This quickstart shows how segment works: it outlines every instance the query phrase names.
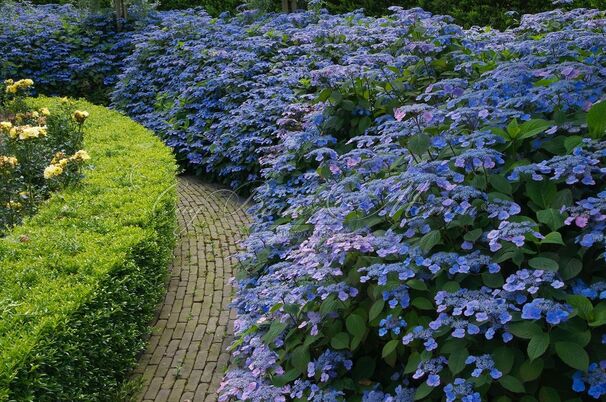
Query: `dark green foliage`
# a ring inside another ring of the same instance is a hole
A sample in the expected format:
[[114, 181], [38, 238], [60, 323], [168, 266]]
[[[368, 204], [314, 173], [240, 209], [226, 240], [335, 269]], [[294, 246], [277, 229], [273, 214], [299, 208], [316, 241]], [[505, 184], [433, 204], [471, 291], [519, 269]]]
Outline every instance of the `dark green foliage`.
[[[516, 19], [505, 14], [509, 11], [515, 11], [520, 14], [533, 13], [553, 9], [559, 7], [553, 5], [551, 0], [327, 0], [329, 10], [339, 13], [364, 8], [368, 14], [377, 15], [387, 14], [387, 8], [391, 6], [400, 6], [405, 8], [420, 7], [435, 14], [445, 14], [453, 16], [458, 24], [468, 27], [474, 25], [489, 25], [493, 27], [503, 29], [515, 23]], [[569, 7], [606, 8], [606, 0], [577, 0]]]
[[159, 8], [160, 10], [183, 9], [194, 7], [202, 7], [211, 15], [216, 16], [225, 11], [234, 12], [239, 5], [243, 3], [241, 0], [193, 0], [195, 1], [187, 0], [160, 0]]
[[[466, 27], [474, 25], [489, 25], [495, 28], [503, 29], [516, 24], [520, 15], [545, 11], [560, 7], [552, 4], [552, 0], [326, 0], [326, 6], [332, 13], [342, 13], [364, 8], [369, 15], [384, 15], [389, 13], [388, 8], [392, 6], [400, 6], [406, 8], [420, 7], [435, 14], [450, 15], [455, 18], [455, 22]], [[202, 7], [211, 15], [216, 16], [225, 11], [234, 12], [238, 6], [247, 2], [244, 0], [159, 0], [159, 10], [183, 9], [193, 7]], [[33, 0], [33, 4], [55, 3], [64, 4], [68, 3], [87, 6], [91, 5], [95, 8], [109, 5], [108, 0]], [[579, 7], [590, 8], [606, 9], [606, 0], [576, 0], [566, 8], [575, 8]], [[271, 11], [280, 10], [281, 0], [259, 2], [265, 4], [275, 4]], [[306, 1], [299, 0], [300, 7], [305, 7]], [[515, 11], [518, 15], [507, 15], [507, 11]], [[255, 0], [251, 0], [250, 4], [256, 5]]]
[[[83, 102], [77, 105], [91, 114], [84, 142], [91, 155], [91, 166], [80, 186], [57, 193], [35, 216], [0, 240], [0, 301], [0, 400], [30, 401], [115, 401], [115, 395], [135, 363], [138, 354], [144, 346], [144, 338], [164, 289], [164, 278], [174, 242], [175, 214], [175, 163], [170, 151], [149, 131], [115, 112]], [[35, 106], [58, 103], [48, 97], [32, 102]]]

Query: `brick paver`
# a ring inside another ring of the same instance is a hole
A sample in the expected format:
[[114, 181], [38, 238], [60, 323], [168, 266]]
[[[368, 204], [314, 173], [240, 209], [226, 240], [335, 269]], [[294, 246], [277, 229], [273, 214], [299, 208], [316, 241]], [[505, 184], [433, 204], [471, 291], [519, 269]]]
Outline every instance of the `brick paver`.
[[216, 391], [230, 357], [226, 349], [232, 337], [234, 313], [230, 314], [229, 305], [232, 291], [228, 281], [234, 274], [234, 257], [238, 250], [237, 244], [249, 222], [242, 203], [232, 192], [190, 177], [179, 178], [178, 190], [179, 198], [178, 210], [179, 232], [166, 295], [150, 338], [148, 348], [141, 357], [135, 375], [141, 377], [143, 384], [138, 401], [200, 402], [217, 400]]

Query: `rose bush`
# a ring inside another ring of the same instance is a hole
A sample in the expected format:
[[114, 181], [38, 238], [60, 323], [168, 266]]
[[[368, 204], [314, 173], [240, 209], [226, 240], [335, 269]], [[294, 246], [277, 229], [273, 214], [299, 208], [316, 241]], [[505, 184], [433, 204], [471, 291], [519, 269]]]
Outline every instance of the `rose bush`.
[[61, 111], [52, 115], [47, 107], [29, 111], [24, 99], [35, 83], [30, 78], [17, 81], [7, 80], [0, 86], [0, 90], [3, 94], [0, 106], [0, 178], [0, 233], [19, 223], [24, 216], [31, 216], [36, 212], [38, 204], [49, 196], [50, 192], [76, 183], [81, 177], [84, 163], [90, 159], [88, 153], [82, 149], [82, 135], [85, 118], [77, 118], [85, 112], [78, 111], [72, 112], [70, 102], [65, 99]]

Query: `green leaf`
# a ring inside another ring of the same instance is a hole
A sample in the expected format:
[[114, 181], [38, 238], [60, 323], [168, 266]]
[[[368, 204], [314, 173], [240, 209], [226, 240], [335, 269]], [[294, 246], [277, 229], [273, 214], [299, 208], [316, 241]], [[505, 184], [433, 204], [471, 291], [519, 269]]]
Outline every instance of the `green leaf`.
[[557, 354], [563, 362], [571, 367], [583, 371], [587, 371], [589, 364], [589, 357], [586, 351], [579, 345], [575, 343], [571, 342], [557, 342], [555, 345], [555, 349]]
[[475, 229], [468, 232], [463, 236], [464, 240], [472, 242], [474, 242], [479, 239], [483, 232], [482, 229], [478, 229], [480, 228], [476, 229]]
[[385, 358], [395, 351], [400, 342], [398, 341], [400, 340], [391, 340], [385, 344], [382, 350], [382, 357]]
[[539, 357], [544, 354], [547, 349], [549, 345], [550, 339], [549, 334], [545, 333], [536, 334], [531, 338], [527, 348], [527, 352], [530, 359], [533, 360]]
[[448, 366], [453, 375], [457, 374], [463, 370], [465, 366], [465, 361], [469, 355], [467, 348], [460, 348], [451, 353], [448, 359]]
[[582, 143], [583, 137], [579, 136], [569, 136], [571, 137], [566, 137], [564, 141], [564, 145], [566, 149], [566, 150], [569, 154], [571, 151]]
[[412, 300], [411, 304], [419, 309], [424, 310], [434, 310], [434, 307], [431, 301], [425, 298], [421, 297], [417, 297]]
[[539, 119], [533, 119], [523, 123], [520, 127], [521, 132], [517, 139], [525, 139], [533, 137], [547, 130], [552, 124], [551, 122], [545, 120]]
[[414, 400], [420, 400], [426, 398], [434, 389], [435, 388], [428, 386], [424, 381], [417, 389], [414, 396]]
[[406, 282], [406, 284], [411, 288], [417, 290], [423, 291], [428, 290], [427, 286], [425, 282], [417, 279], [412, 279]]
[[556, 272], [560, 268], [557, 262], [549, 258], [543, 257], [535, 257], [528, 261], [529, 266], [535, 269], [543, 270], [552, 271]]
[[518, 379], [510, 375], [504, 375], [499, 381], [500, 384], [506, 389], [512, 392], [516, 393], [520, 393], [525, 392], [525, 389], [523, 383]]
[[573, 258], [566, 261], [560, 269], [560, 274], [563, 280], [568, 280], [573, 278], [579, 274], [582, 270], [583, 266], [581, 261]]
[[504, 374], [508, 374], [511, 370], [513, 366], [514, 361], [514, 357], [512, 353], [511, 354], [511, 349], [505, 346], [500, 346], [492, 352], [492, 356], [495, 362], [496, 368], [500, 370]]
[[267, 332], [262, 338], [265, 343], [268, 344], [272, 343], [279, 335], [283, 333], [283, 331], [287, 328], [287, 324], [279, 321], [273, 321], [268, 331]]
[[281, 376], [274, 376], [272, 379], [272, 383], [276, 386], [281, 387], [292, 381], [293, 381], [297, 378], [298, 378], [301, 373], [298, 369], [291, 369]]
[[383, 299], [378, 299], [380, 300], [375, 301], [369, 310], [369, 316], [368, 320], [369, 322], [377, 318], [384, 308], [385, 302]]
[[606, 324], [606, 302], [602, 302], [593, 308], [593, 319], [589, 324], [590, 327], [596, 327], [601, 326]]
[[572, 193], [570, 189], [563, 189], [556, 193], [556, 195], [552, 201], [550, 207], [559, 210], [564, 206], [571, 206], [573, 203], [573, 198]]
[[409, 139], [408, 144], [408, 148], [410, 152], [416, 155], [420, 155], [424, 154], [428, 150], [431, 143], [429, 136], [422, 134], [417, 134]]
[[549, 208], [553, 199], [555, 198], [557, 193], [557, 189], [555, 184], [549, 181], [531, 181], [526, 183], [526, 194], [535, 204], [544, 209]]
[[579, 317], [589, 321], [592, 316], [593, 309], [593, 305], [589, 299], [583, 296], [579, 295], [569, 295], [566, 301], [577, 310]]
[[355, 351], [360, 345], [363, 339], [363, 336], [354, 336], [351, 341], [350, 346], [350, 350]]
[[502, 274], [498, 273], [491, 274], [491, 273], [486, 272], [481, 274], [482, 280], [485, 285], [493, 289], [500, 288], [504, 283], [505, 282], [503, 277]]
[[489, 182], [492, 186], [495, 189], [499, 192], [506, 194], [511, 194], [512, 192], [512, 187], [508, 180], [503, 176], [494, 174], [489, 176]]
[[539, 398], [540, 402], [560, 402], [561, 400], [559, 396], [559, 392], [555, 389], [551, 387], [544, 386], [540, 388], [539, 394]]
[[307, 367], [310, 360], [309, 348], [303, 345], [296, 348], [292, 353], [291, 358], [291, 362], [294, 368], [298, 370], [303, 373], [303, 372], [307, 372]]
[[597, 139], [602, 138], [606, 132], [606, 102], [602, 101], [593, 105], [587, 114], [587, 122], [589, 133], [592, 138]]
[[414, 372], [417, 368], [419, 364], [421, 361], [421, 355], [417, 352], [413, 352], [407, 360], [406, 365], [404, 369], [404, 373], [407, 374]]
[[507, 129], [507, 133], [510, 139], [517, 139], [521, 131], [516, 118], [508, 124]]
[[330, 296], [325, 300], [323, 301], [320, 307], [320, 313], [323, 315], [336, 311], [339, 303], [335, 297], [331, 296]]
[[423, 252], [427, 253], [436, 245], [441, 243], [441, 235], [439, 230], [433, 230], [422, 237], [419, 242], [419, 245], [423, 251]]
[[519, 377], [525, 382], [531, 381], [536, 379], [540, 376], [542, 372], [544, 367], [544, 363], [543, 359], [537, 359], [535, 360], [527, 360], [520, 366], [519, 373]]
[[564, 226], [564, 222], [565, 220], [561, 213], [558, 210], [551, 208], [543, 210], [537, 212], [537, 217], [538, 221], [547, 225], [552, 231], [556, 231], [560, 228]]
[[562, 238], [561, 234], [558, 232], [552, 232], [546, 235], [545, 235], [544, 239], [541, 240], [541, 244], [552, 244], [565, 245]]
[[349, 347], [350, 338], [347, 332], [340, 332], [335, 335], [335, 336], [331, 338], [330, 342], [332, 347], [337, 350], [341, 349], [345, 349]]
[[522, 321], [520, 322], [513, 323], [509, 325], [509, 331], [515, 336], [519, 338], [526, 339], [530, 339], [536, 335], [542, 333], [541, 329], [535, 322], [529, 321]]
[[363, 317], [357, 314], [352, 314], [347, 317], [346, 322], [346, 327], [349, 333], [350, 333], [356, 337], [361, 338], [365, 334], [366, 328], [366, 323]]

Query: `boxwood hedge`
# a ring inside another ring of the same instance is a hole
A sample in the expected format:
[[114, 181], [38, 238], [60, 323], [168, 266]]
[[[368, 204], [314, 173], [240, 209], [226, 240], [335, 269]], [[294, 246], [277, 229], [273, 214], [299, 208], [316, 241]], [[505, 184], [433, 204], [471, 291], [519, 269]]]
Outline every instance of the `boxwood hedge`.
[[[176, 165], [172, 154], [151, 132], [116, 112], [80, 101], [77, 107], [90, 111], [85, 137], [85, 147], [93, 158], [82, 184], [56, 194], [41, 208], [40, 212], [0, 240], [0, 400], [73, 401], [111, 400], [132, 367], [145, 343], [144, 337], [164, 288], [164, 278], [174, 241], [175, 213], [175, 181]], [[36, 106], [58, 106], [58, 99], [40, 98], [31, 101]]]

